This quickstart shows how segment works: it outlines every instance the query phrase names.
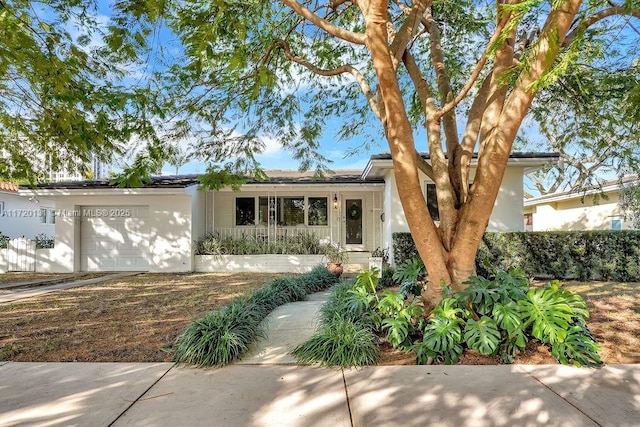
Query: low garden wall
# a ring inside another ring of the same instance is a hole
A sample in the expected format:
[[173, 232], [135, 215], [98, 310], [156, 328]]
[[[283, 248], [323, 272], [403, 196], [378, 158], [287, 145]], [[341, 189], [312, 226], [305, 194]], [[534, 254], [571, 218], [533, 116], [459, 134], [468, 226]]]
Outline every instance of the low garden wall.
[[[640, 230], [610, 231], [525, 232], [485, 232], [476, 257], [477, 274], [485, 276], [489, 273], [483, 265], [485, 258], [492, 265], [505, 270], [516, 267], [520, 268], [530, 275], [543, 278], [590, 280], [640, 281]], [[409, 233], [393, 233], [394, 249], [394, 261], [396, 266], [409, 258], [418, 256], [415, 245]]]
[[315, 267], [326, 262], [323, 255], [288, 255], [267, 254], [263, 255], [195, 255], [195, 272], [251, 272], [274, 273], [304, 273], [309, 272]]

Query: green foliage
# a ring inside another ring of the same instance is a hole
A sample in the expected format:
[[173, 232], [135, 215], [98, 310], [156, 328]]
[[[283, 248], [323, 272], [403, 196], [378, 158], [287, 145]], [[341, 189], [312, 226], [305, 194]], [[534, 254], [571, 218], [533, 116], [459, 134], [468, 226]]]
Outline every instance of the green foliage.
[[432, 317], [424, 324], [422, 341], [414, 344], [420, 364], [432, 359], [448, 363], [455, 363], [465, 347], [484, 355], [500, 355], [503, 361], [512, 363], [517, 353], [524, 350], [528, 340], [534, 338], [551, 346], [552, 354], [562, 363], [591, 366], [599, 366], [601, 362], [597, 353], [599, 347], [584, 325], [589, 313], [581, 297], [564, 290], [558, 281], [554, 281], [541, 288], [529, 288], [524, 273], [518, 270], [507, 272], [492, 269], [495, 278], [491, 280], [472, 276], [466, 289], [444, 298], [432, 311]]
[[410, 295], [419, 296], [422, 294], [423, 288], [423, 282], [426, 276], [426, 270], [424, 264], [420, 258], [412, 258], [407, 260], [398, 266], [393, 276], [394, 281], [401, 283], [400, 288], [400, 293], [406, 297]]
[[342, 367], [371, 365], [376, 363], [379, 358], [375, 335], [368, 324], [337, 314], [332, 323], [322, 327], [320, 331], [294, 350], [293, 354], [299, 362], [307, 364], [316, 363], [327, 366], [338, 366]]
[[[155, 19], [140, 19], [133, 25], [114, 19], [103, 25], [95, 1], [62, 0], [53, 2], [40, 2], [35, 6], [30, 2], [18, 0], [5, 0], [0, 11], [0, 150], [3, 154], [0, 164], [0, 179], [25, 179], [32, 184], [45, 179], [44, 171], [65, 169], [85, 174], [94, 156], [103, 161], [112, 161], [114, 156], [125, 154], [125, 144], [135, 135], [139, 146], [157, 139], [150, 115], [157, 105], [151, 89], [129, 79], [130, 71], [147, 60], [150, 47], [146, 43], [146, 37], [156, 24]], [[117, 2], [107, 13], [119, 14]], [[158, 5], [151, 1], [145, 3], [150, 9]], [[109, 39], [114, 43], [103, 43], [102, 36]]]
[[264, 308], [254, 303], [248, 303], [246, 299], [237, 299], [221, 310], [212, 312], [200, 320], [195, 321], [182, 333], [178, 336], [174, 350], [174, 358], [175, 362], [201, 366], [209, 366], [220, 367], [237, 360], [247, 349], [249, 344], [258, 336], [264, 336], [263, 332], [259, 328], [259, 324], [266, 315]]
[[53, 248], [54, 246], [55, 241], [54, 237], [47, 236], [45, 233], [40, 233], [34, 237], [34, 241], [36, 242], [36, 248], [38, 249], [42, 249]]
[[458, 317], [450, 318], [441, 316], [437, 316], [428, 321], [423, 330], [423, 339], [414, 345], [417, 355], [417, 362], [420, 364], [426, 363], [429, 358], [435, 359], [447, 364], [452, 364], [457, 362], [463, 351], [461, 343], [463, 339], [461, 325], [464, 321]]
[[203, 318], [192, 322], [177, 338], [173, 348], [174, 360], [179, 363], [201, 366], [221, 367], [242, 357], [249, 345], [255, 338], [263, 335], [260, 325], [264, 318], [274, 309], [283, 304], [304, 299], [308, 293], [319, 291], [337, 283], [338, 279], [324, 268], [319, 266], [309, 273], [299, 276], [286, 276], [274, 279], [270, 284], [255, 291], [249, 296], [233, 300], [228, 306], [210, 313]]
[[322, 247], [318, 238], [314, 233], [303, 233], [296, 235], [282, 236], [270, 241], [259, 237], [251, 236], [245, 236], [238, 239], [231, 237], [220, 237], [216, 234], [211, 233], [196, 242], [195, 255], [211, 255], [215, 256], [228, 255], [284, 254], [299, 255], [317, 255], [322, 254]]
[[[476, 266], [479, 277], [491, 277], [492, 269], [486, 267], [485, 261], [505, 271], [518, 267], [535, 277], [565, 280], [595, 280], [640, 281], [640, 270], [638, 261], [640, 257], [640, 230], [624, 230], [620, 231], [579, 231], [557, 232], [486, 232], [480, 244], [476, 259]], [[396, 265], [409, 258], [416, 256], [415, 247], [409, 233], [394, 233], [394, 254]]]
[[7, 236], [1, 233], [0, 231], [0, 249], [5, 249], [9, 246], [8, 245], [9, 240], [12, 240]]

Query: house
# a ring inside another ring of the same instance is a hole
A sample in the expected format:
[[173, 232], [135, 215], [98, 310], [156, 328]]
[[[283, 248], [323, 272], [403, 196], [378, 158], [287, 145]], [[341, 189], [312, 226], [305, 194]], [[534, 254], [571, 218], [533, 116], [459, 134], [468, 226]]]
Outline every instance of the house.
[[621, 189], [631, 184], [640, 184], [637, 176], [628, 176], [620, 180], [610, 180], [597, 187], [593, 187], [581, 192], [559, 192], [531, 198], [524, 200], [524, 218], [526, 231], [557, 231], [580, 230], [619, 230], [632, 228], [631, 222], [625, 220], [619, 206]]
[[[218, 191], [201, 191], [197, 176], [156, 177], [143, 188], [116, 188], [105, 181], [88, 181], [42, 184], [36, 189], [21, 189], [19, 193], [25, 197], [52, 198], [56, 205], [55, 248], [38, 251], [36, 266], [37, 271], [65, 272], [84, 271], [139, 271], [162, 272], [215, 271], [304, 271], [321, 262], [322, 256], [268, 255], [205, 257], [194, 255], [195, 242], [207, 234], [238, 239], [262, 239], [267, 241], [298, 234], [314, 234], [320, 241], [337, 243], [349, 253], [349, 265], [355, 268], [366, 268], [369, 255], [377, 248], [387, 248], [393, 251], [392, 234], [409, 230], [398, 197], [390, 154], [372, 156], [364, 170], [343, 170], [316, 180], [312, 174], [290, 171], [268, 171], [269, 180], [246, 182], [238, 192], [226, 188]], [[558, 158], [556, 154], [545, 153], [514, 153], [511, 157], [489, 226], [492, 231], [522, 230], [523, 173]], [[426, 197], [432, 209], [437, 206], [433, 184], [426, 176], [422, 176]]]
[[11, 238], [25, 237], [31, 239], [38, 235], [44, 234], [49, 237], [53, 237], [55, 232], [55, 218], [54, 203], [52, 199], [35, 197], [35, 196], [25, 197], [19, 196], [19, 185], [0, 181], [0, 235], [7, 236]]

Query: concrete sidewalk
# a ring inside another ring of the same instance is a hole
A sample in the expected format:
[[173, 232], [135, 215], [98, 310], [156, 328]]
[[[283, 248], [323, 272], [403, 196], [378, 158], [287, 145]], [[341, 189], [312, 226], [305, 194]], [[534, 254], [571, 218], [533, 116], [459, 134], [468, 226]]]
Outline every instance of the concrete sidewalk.
[[0, 426], [255, 426], [529, 426], [640, 426], [640, 367], [636, 365], [612, 365], [596, 370], [553, 365], [529, 366], [393, 366], [347, 370], [275, 365], [265, 366], [236, 365], [210, 370], [174, 367], [171, 363], [146, 364], [126, 363], [32, 363], [0, 362]]

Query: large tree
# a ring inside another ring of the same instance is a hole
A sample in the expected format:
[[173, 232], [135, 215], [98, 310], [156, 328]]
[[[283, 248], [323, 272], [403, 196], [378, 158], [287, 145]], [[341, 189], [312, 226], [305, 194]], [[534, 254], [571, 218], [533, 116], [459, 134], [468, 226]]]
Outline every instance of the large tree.
[[[302, 161], [302, 167], [323, 167], [325, 160], [319, 153], [318, 140], [330, 122], [343, 121], [336, 135], [341, 139], [368, 132], [372, 136], [383, 135], [391, 153], [399, 195], [413, 239], [433, 283], [450, 282], [455, 289], [475, 271], [475, 253], [486, 229], [516, 137], [537, 93], [557, 84], [559, 76], [570, 75], [577, 63], [586, 64], [605, 59], [605, 52], [619, 46], [622, 37], [638, 35], [615, 26], [612, 17], [639, 18], [638, 2], [580, 1], [575, 0], [478, 2], [474, 1], [381, 0], [229, 1], [181, 1], [170, 25], [183, 42], [185, 62], [174, 65], [170, 92], [178, 109], [173, 121], [175, 135], [197, 134], [200, 154], [223, 169], [249, 170], [257, 167], [253, 154], [261, 149], [261, 136], [275, 136]], [[436, 183], [440, 224], [436, 224], [429, 214], [421, 186], [420, 171]], [[478, 153], [475, 177], [469, 187], [472, 154]], [[427, 150], [430, 154], [428, 163], [418, 153]], [[595, 93], [602, 103], [607, 93]], [[371, 129], [371, 123], [377, 121], [381, 127]], [[430, 286], [434, 298], [439, 287]]]

